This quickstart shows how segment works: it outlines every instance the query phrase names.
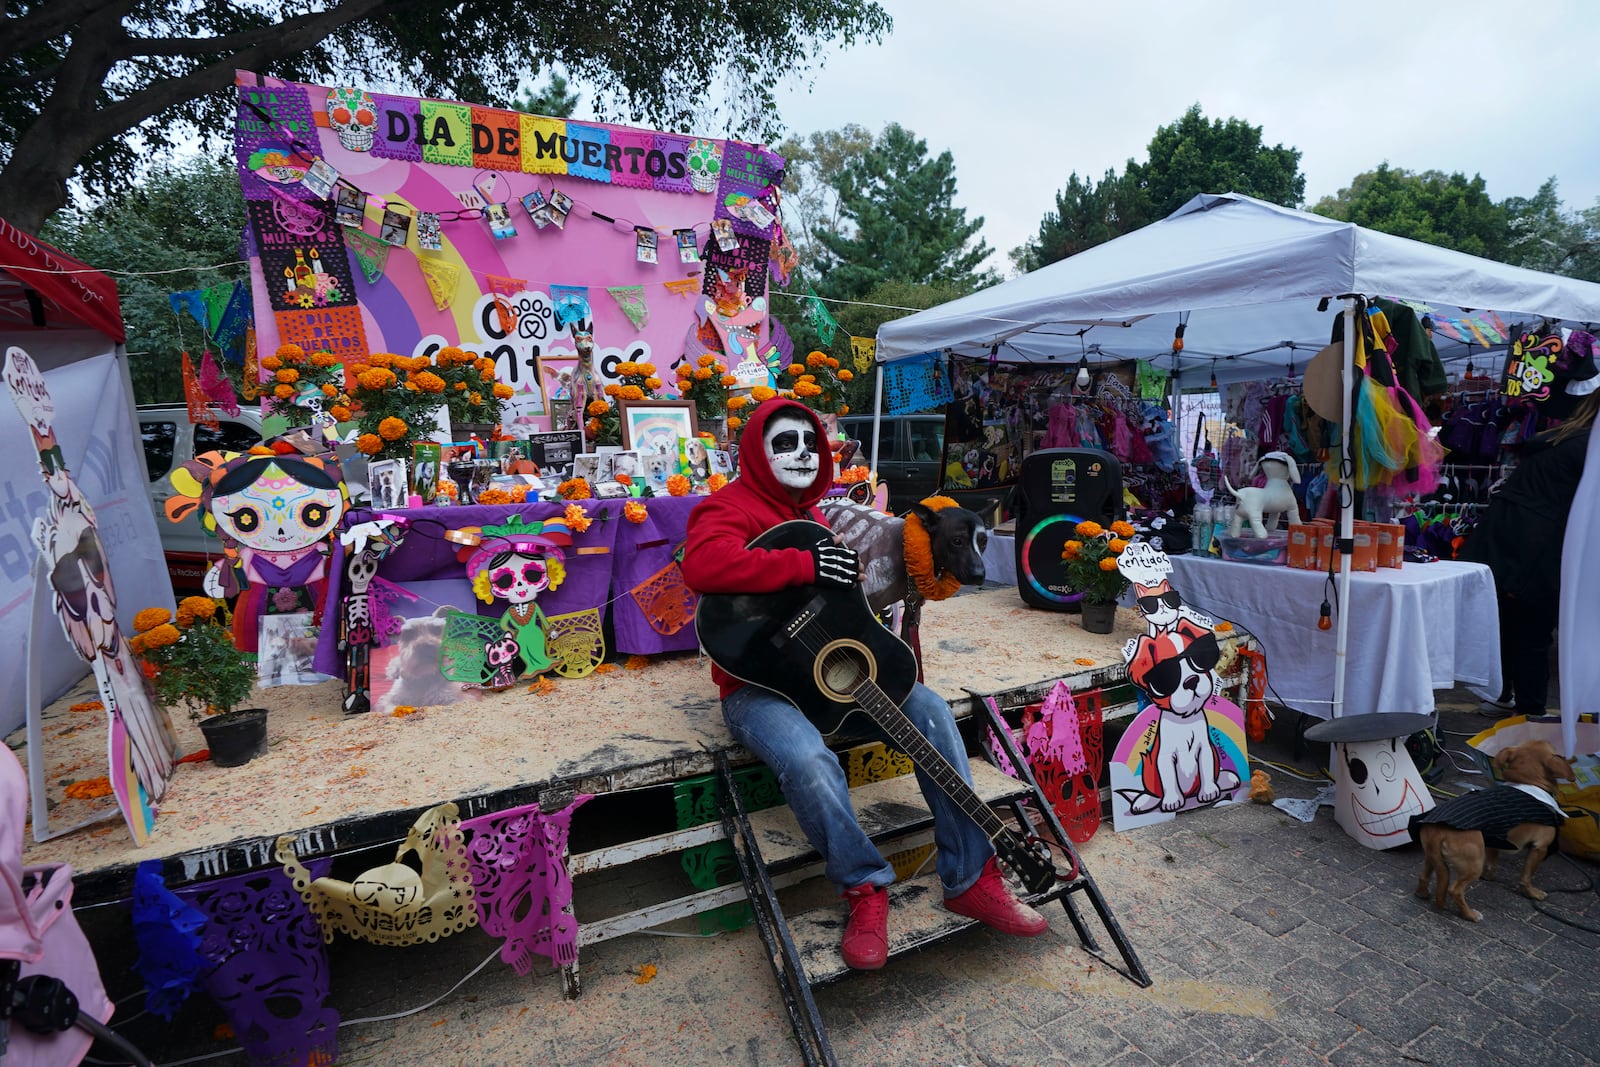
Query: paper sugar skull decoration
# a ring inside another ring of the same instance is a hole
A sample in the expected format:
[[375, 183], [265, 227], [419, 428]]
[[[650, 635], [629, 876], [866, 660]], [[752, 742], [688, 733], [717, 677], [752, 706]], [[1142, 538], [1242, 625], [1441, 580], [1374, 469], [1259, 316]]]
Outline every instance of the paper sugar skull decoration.
[[[143, 845], [153, 828], [155, 808], [172, 773], [176, 744], [168, 715], [149, 700], [144, 679], [121, 632], [116, 616], [117, 601], [107, 557], [97, 531], [94, 512], [71, 478], [53, 429], [54, 406], [41, 371], [25, 350], [13, 347], [7, 351], [3, 375], [34, 442], [49, 497], [44, 514], [37, 517], [31, 533], [54, 595], [54, 607], [65, 634], [79, 655], [91, 665], [108, 719], [108, 776], [119, 808], [137, 843]], [[41, 818], [34, 832], [39, 836], [45, 823]]]
[[372, 98], [367, 92], [351, 87], [330, 89], [326, 105], [329, 125], [335, 132], [342, 147], [350, 151], [369, 152], [374, 144], [377, 121], [377, 108]]
[[706, 139], [696, 139], [690, 143], [688, 150], [687, 167], [692, 188], [699, 193], [711, 193], [715, 191], [720, 180], [722, 167], [722, 145], [717, 141]]
[[321, 925], [327, 942], [338, 933], [379, 944], [404, 945], [431, 942], [476, 925], [479, 919], [462, 829], [455, 803], [443, 803], [423, 813], [412, 826], [393, 863], [375, 867], [347, 882], [328, 877], [313, 878], [293, 853], [293, 837], [287, 834], [277, 840], [276, 858]]
[[451, 532], [451, 539], [465, 546], [467, 573], [477, 597], [486, 603], [504, 602], [508, 610], [498, 621], [460, 612], [449, 612], [441, 652], [441, 674], [470, 688], [504, 689], [526, 673], [539, 674], [552, 668], [553, 659], [547, 646], [548, 620], [535, 601], [541, 593], [558, 588], [565, 577], [564, 548], [571, 545], [570, 528], [560, 519], [525, 524], [520, 516], [513, 516], [505, 525]]
[[381, 519], [352, 526], [339, 535], [345, 552], [343, 596], [339, 618], [339, 648], [344, 652], [346, 667], [346, 694], [342, 707], [347, 715], [370, 711], [370, 649], [382, 645], [402, 628], [402, 620], [391, 614], [390, 607], [402, 600], [416, 601], [415, 595], [377, 576], [379, 562], [402, 543], [405, 531], [404, 526], [392, 519]]
[[349, 502], [337, 459], [330, 453], [320, 454], [320, 433], [302, 428], [241, 455], [208, 454], [186, 464], [170, 478], [181, 499], [168, 500], [167, 515], [175, 523], [196, 514], [204, 529], [220, 538], [227, 553], [206, 576], [207, 592], [219, 597], [249, 592], [236, 616], [235, 639], [246, 652], [256, 649], [256, 621], [262, 613], [316, 610], [333, 538]]
[[1243, 711], [1220, 694], [1216, 669], [1221, 653], [1210, 619], [1184, 606], [1167, 578], [1172, 566], [1166, 555], [1136, 541], [1122, 553], [1130, 558], [1118, 567], [1131, 579], [1149, 630], [1126, 643], [1123, 652], [1130, 680], [1143, 691], [1150, 703], [1132, 721], [1116, 750], [1110, 767], [1114, 825], [1118, 831], [1169, 819], [1178, 811], [1234, 800], [1248, 775]]
[[1319, 723], [1306, 730], [1306, 739], [1332, 744], [1331, 763], [1335, 785], [1335, 819], [1347, 834], [1366, 847], [1381, 850], [1409, 843], [1408, 825], [1411, 818], [1432, 809], [1436, 805], [1404, 742], [1410, 735], [1432, 727], [1432, 716], [1401, 713], [1373, 713], [1342, 716]]

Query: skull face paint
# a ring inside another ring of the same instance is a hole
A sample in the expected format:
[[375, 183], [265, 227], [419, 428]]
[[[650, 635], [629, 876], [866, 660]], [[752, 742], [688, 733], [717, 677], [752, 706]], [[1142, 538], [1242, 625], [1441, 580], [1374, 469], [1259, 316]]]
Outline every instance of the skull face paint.
[[766, 425], [763, 437], [763, 447], [772, 472], [779, 483], [788, 489], [800, 492], [810, 487], [815, 480], [819, 469], [816, 429], [810, 421], [802, 415], [785, 413], [776, 416]]
[[488, 570], [489, 588], [495, 598], [504, 600], [515, 607], [533, 602], [537, 595], [550, 585], [545, 556], [509, 552], [497, 555], [491, 562]]
[[210, 510], [221, 533], [254, 552], [287, 553], [301, 551], [331, 536], [344, 512], [344, 500], [337, 483], [318, 466], [287, 457], [263, 457], [228, 473], [217, 485], [210, 501]]

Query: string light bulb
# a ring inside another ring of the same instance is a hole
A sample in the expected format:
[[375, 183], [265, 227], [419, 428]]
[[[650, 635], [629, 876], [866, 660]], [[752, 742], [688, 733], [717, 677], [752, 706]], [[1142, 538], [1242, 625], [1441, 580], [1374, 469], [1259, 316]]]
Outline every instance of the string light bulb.
[[1213, 358], [1210, 377], [1210, 389], [1215, 392], [1218, 388], [1218, 384], [1216, 374], [1216, 360]]
[[1086, 354], [1080, 358], [1080, 361], [1075, 380], [1076, 388], [1080, 390], [1087, 390], [1091, 383], [1091, 374], [1088, 360]]

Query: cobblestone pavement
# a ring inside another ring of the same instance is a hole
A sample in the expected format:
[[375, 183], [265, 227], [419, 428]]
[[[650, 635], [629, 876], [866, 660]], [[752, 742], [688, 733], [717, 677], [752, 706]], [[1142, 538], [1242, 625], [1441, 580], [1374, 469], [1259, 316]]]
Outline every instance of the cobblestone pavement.
[[[1118, 836], [1105, 824], [1082, 854], [1156, 981], [1142, 990], [1081, 950], [1060, 907], [1053, 905], [1048, 935], [1023, 941], [980, 929], [819, 992], [818, 999], [838, 1061], [848, 1065], [1196, 1064], [1553, 1065], [1593, 1063], [1600, 1054], [1600, 1001], [1593, 989], [1600, 937], [1541, 913], [1512, 889], [1517, 861], [1470, 893], [1484, 921], [1472, 924], [1412, 897], [1421, 854], [1413, 847], [1374, 853], [1346, 837], [1323, 807], [1312, 824], [1301, 824], [1274, 808], [1249, 804], [1182, 816], [1173, 822]], [[522, 980], [496, 961], [435, 1007], [406, 1018], [346, 1028], [340, 1062], [408, 1065], [791, 1064], [799, 1057], [760, 940], [748, 929], [710, 939], [633, 935], [584, 951], [584, 996], [566, 1002], [553, 972]], [[475, 931], [435, 946], [395, 951], [363, 946], [335, 957], [335, 987], [345, 1019], [383, 1014], [436, 997], [494, 948]], [[1600, 897], [1588, 887], [1597, 867], [1553, 857], [1536, 874], [1548, 910], [1600, 929]], [[1441, 722], [1453, 749], [1488, 722], [1458, 705], [1446, 705]], [[1293, 758], [1291, 732], [1282, 723], [1260, 753], [1280, 762]], [[1268, 768], [1281, 795], [1309, 795], [1316, 787]], [[1318, 754], [1308, 751], [1296, 765], [1312, 770]]]

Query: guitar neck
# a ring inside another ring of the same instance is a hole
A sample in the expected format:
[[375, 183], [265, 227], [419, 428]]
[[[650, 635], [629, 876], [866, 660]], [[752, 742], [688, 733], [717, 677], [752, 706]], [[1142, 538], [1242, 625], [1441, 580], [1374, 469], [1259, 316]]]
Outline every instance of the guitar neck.
[[1008, 828], [989, 806], [979, 798], [968, 783], [937, 748], [933, 746], [894, 702], [872, 680], [865, 680], [852, 691], [860, 706], [886, 733], [898, 749], [910, 757], [914, 764], [931, 778], [941, 791], [957, 803], [992, 841], [1009, 832]]

